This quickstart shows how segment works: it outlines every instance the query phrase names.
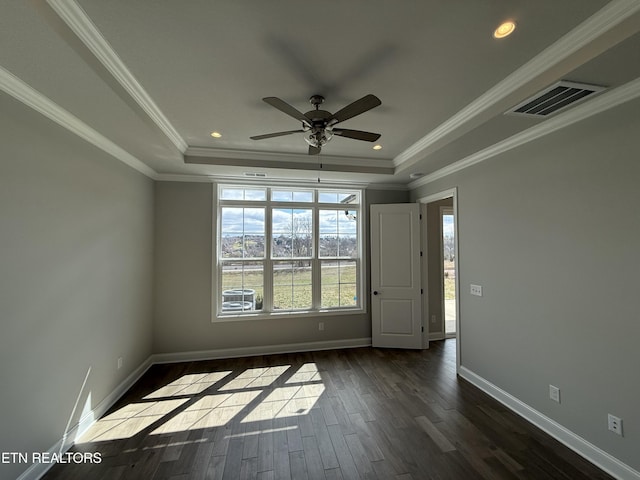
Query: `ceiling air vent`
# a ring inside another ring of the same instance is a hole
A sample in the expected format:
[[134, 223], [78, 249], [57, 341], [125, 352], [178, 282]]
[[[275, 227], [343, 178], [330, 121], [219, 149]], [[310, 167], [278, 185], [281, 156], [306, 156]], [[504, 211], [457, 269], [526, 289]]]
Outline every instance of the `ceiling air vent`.
[[560, 81], [517, 105], [505, 113], [512, 115], [520, 115], [538, 117], [547, 117], [559, 111], [584, 100], [590, 96], [603, 90], [607, 87], [593, 85], [576, 83], [567, 81]]
[[267, 177], [267, 175], [266, 173], [256, 172], [244, 172], [244, 176], [249, 177], [257, 177], [262, 178]]

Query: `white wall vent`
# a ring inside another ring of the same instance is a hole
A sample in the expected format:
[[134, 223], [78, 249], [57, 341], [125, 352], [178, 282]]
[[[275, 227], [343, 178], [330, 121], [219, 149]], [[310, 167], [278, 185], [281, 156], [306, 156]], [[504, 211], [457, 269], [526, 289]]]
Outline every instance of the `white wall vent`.
[[584, 100], [593, 95], [606, 89], [606, 87], [572, 82], [562, 80], [520, 103], [505, 113], [512, 115], [520, 115], [538, 117], [547, 117], [568, 107]]

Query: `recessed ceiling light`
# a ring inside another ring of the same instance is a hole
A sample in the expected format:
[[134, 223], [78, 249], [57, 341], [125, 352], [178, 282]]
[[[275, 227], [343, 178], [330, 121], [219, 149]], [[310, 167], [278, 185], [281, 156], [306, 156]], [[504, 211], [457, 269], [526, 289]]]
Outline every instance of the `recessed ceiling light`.
[[372, 147], [375, 150], [380, 150], [382, 149], [382, 145], [378, 144]]
[[216, 131], [212, 131], [210, 135], [214, 138], [221, 138], [222, 136], [222, 134]]
[[413, 172], [415, 173], [411, 173], [410, 176], [411, 179], [416, 179], [424, 176], [424, 173], [420, 172]]
[[497, 27], [493, 34], [494, 38], [499, 39], [504, 38], [511, 34], [516, 29], [516, 24], [512, 21], [506, 21]]

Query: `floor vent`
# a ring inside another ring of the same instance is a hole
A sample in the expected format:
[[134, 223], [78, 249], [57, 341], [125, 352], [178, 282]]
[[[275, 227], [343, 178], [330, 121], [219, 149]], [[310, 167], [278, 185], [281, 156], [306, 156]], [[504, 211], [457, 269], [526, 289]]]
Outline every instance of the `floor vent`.
[[539, 117], [547, 117], [579, 102], [583, 101], [592, 95], [605, 90], [606, 87], [593, 85], [576, 83], [567, 81], [560, 81], [522, 102], [506, 112], [506, 114]]

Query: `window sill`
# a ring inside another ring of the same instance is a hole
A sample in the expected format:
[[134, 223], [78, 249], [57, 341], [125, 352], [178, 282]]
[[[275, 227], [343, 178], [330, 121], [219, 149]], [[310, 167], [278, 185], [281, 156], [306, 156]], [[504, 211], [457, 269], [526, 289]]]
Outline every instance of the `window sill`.
[[212, 323], [217, 323], [241, 321], [247, 321], [264, 320], [290, 318], [320, 317], [333, 316], [353, 315], [358, 314], [362, 315], [367, 313], [366, 309], [360, 308], [352, 309], [333, 309], [306, 311], [277, 312], [265, 313], [228, 314], [218, 314], [212, 319]]

